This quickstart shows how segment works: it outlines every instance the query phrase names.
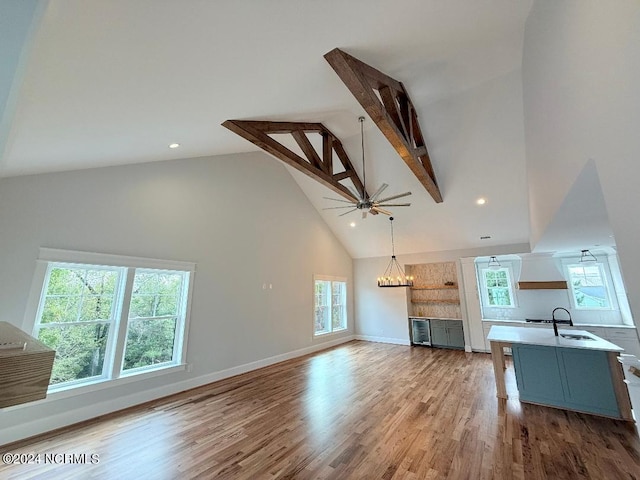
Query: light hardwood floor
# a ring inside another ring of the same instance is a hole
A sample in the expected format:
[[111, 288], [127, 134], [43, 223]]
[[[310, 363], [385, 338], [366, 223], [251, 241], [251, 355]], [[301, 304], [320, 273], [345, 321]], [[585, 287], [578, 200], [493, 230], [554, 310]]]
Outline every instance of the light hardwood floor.
[[[635, 427], [628, 423], [519, 403], [515, 397], [501, 404], [495, 395], [491, 357], [485, 354], [354, 341], [329, 350], [255, 371], [46, 435], [0, 448], [1, 452], [99, 454], [99, 464], [0, 465], [1, 479], [146, 479], [446, 479], [640, 479], [640, 441]], [[507, 392], [512, 396], [518, 395], [512, 373], [507, 374]]]

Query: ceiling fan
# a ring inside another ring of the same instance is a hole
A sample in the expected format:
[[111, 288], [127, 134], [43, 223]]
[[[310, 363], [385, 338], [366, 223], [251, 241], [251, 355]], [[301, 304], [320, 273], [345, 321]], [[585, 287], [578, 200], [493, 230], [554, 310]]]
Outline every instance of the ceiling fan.
[[366, 192], [366, 176], [364, 152], [364, 147], [363, 124], [365, 119], [362, 115], [359, 119], [361, 126], [361, 140], [363, 173], [363, 192], [359, 192], [350, 186], [349, 189], [357, 201], [352, 201], [326, 197], [322, 197], [325, 199], [349, 204], [344, 206], [330, 207], [324, 208], [324, 210], [335, 209], [351, 209], [346, 212], [340, 214], [339, 216], [343, 216], [358, 210], [362, 210], [362, 219], [366, 218], [368, 212], [375, 215], [382, 213], [389, 216], [393, 213], [381, 207], [399, 207], [410, 206], [410, 203], [386, 203], [386, 202], [411, 195], [411, 191], [379, 199], [380, 195], [389, 186], [384, 182], [373, 195], [368, 196]]

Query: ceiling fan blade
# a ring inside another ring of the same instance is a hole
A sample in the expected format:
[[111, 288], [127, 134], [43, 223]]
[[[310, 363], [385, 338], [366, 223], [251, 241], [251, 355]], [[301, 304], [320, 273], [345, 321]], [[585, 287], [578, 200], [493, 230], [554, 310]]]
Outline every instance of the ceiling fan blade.
[[323, 208], [323, 210], [336, 209], [352, 208], [356, 208], [355, 204], [353, 204], [346, 206], [328, 207]]
[[341, 202], [346, 203], [353, 203], [352, 201], [341, 199], [332, 198], [328, 197], [321, 197], [324, 199]]
[[353, 209], [349, 211], [339, 215], [339, 216], [343, 216], [348, 214], [359, 209], [355, 208], [353, 208]]
[[375, 205], [376, 207], [383, 206], [402, 207], [411, 206], [411, 203], [396, 204], [394, 203], [378, 203], [377, 201]]
[[388, 184], [384, 183], [383, 183], [377, 191], [370, 197], [370, 201], [375, 201], [375, 200], [388, 186]]
[[393, 213], [389, 211], [378, 207], [372, 207], [371, 211], [374, 212], [382, 213], [389, 216]]
[[408, 196], [412, 194], [411, 192], [405, 192], [400, 194], [399, 194], [382, 199], [381, 199], [376, 203], [382, 203], [391, 200], [403, 197]]

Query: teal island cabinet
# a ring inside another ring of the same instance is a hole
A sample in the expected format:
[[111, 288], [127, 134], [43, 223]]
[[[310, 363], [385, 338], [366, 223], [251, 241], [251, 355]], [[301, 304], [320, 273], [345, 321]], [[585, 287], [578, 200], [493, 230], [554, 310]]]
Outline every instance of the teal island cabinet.
[[503, 348], [508, 347], [512, 349], [514, 369], [521, 402], [538, 404], [632, 421], [631, 407], [620, 364], [617, 358], [622, 349], [586, 331], [574, 330], [560, 330], [557, 338], [551, 329], [499, 326], [493, 326], [488, 336], [491, 346], [498, 397], [507, 398], [504, 382], [505, 365]]

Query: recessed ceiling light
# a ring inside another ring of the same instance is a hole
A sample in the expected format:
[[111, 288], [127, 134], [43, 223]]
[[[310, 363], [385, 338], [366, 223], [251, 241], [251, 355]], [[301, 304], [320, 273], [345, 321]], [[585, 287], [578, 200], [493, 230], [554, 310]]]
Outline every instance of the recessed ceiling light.
[[174, 149], [180, 147], [180, 144], [178, 143], [172, 143], [168, 145], [170, 147], [168, 148]]
[[476, 202], [477, 205], [484, 205], [486, 203], [486, 199], [482, 197], [481, 197], [477, 199]]
[[356, 226], [356, 223], [355, 222], [351, 222], [350, 225], [352, 228]]

